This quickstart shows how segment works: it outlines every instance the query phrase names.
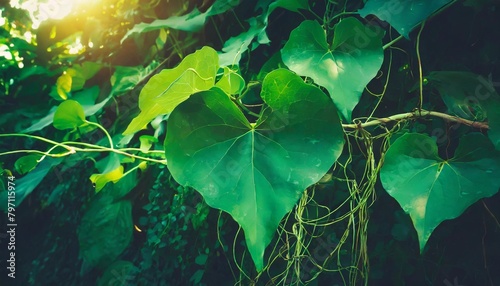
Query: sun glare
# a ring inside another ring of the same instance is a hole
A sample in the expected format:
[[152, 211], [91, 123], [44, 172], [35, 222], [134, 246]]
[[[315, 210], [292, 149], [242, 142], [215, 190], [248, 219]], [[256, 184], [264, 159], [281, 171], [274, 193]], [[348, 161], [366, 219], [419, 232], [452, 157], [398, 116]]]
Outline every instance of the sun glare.
[[16, 0], [11, 0], [10, 3], [12, 7], [26, 10], [29, 13], [33, 23], [32, 26], [33, 29], [37, 29], [42, 22], [49, 19], [61, 19], [65, 17], [76, 7], [81, 4], [91, 4], [88, 2], [94, 2], [96, 1], [82, 0]]

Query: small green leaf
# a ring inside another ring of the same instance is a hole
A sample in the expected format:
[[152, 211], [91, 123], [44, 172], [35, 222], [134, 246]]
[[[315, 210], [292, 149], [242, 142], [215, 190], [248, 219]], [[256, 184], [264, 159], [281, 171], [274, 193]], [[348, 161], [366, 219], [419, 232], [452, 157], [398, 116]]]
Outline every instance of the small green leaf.
[[40, 162], [38, 161], [41, 157], [41, 155], [37, 154], [33, 154], [31, 155], [23, 156], [16, 160], [15, 164], [14, 165], [17, 172], [22, 175], [27, 173], [34, 169], [38, 164]]
[[74, 129], [86, 123], [84, 111], [83, 107], [76, 101], [72, 100], [66, 100], [59, 105], [54, 114], [53, 124], [55, 128], [61, 130], [70, 129]]
[[366, 27], [355, 18], [347, 18], [335, 25], [333, 42], [330, 48], [326, 40], [326, 33], [319, 23], [309, 20], [303, 22], [291, 32], [289, 39], [281, 51], [282, 59], [288, 68], [300, 75], [312, 78], [315, 83], [326, 88], [338, 109], [347, 121], [351, 120], [351, 112], [357, 104], [366, 85], [375, 77], [383, 62], [382, 38], [384, 34], [381, 30]]
[[160, 115], [168, 114], [180, 103], [187, 99], [192, 94], [200, 91], [207, 90], [214, 86], [216, 74], [218, 69], [218, 56], [215, 50], [209, 47], [204, 47], [191, 55], [186, 56], [178, 66], [172, 69], [165, 69], [150, 79], [141, 91], [139, 98], [139, 106], [141, 113], [135, 118], [132, 121], [123, 133], [125, 135], [134, 133], [144, 128], [151, 120]]
[[469, 134], [461, 138], [454, 157], [448, 160], [441, 159], [438, 155], [438, 149], [433, 139], [423, 134], [413, 134], [407, 133], [396, 140], [390, 147], [385, 156], [384, 163], [380, 173], [381, 182], [388, 193], [398, 201], [404, 211], [410, 215], [418, 235], [421, 253], [422, 252], [432, 232], [442, 221], [458, 217], [471, 205], [482, 198], [489, 197], [497, 193], [500, 186], [500, 156], [488, 139], [480, 133]]
[[124, 174], [123, 172], [124, 168], [120, 164], [120, 166], [113, 170], [109, 172], [101, 174], [92, 174], [90, 177], [91, 182], [95, 185], [95, 189], [96, 193], [100, 191], [108, 182], [114, 182], [114, 183], [118, 181], [122, 178]]
[[59, 76], [56, 82], [56, 87], [57, 95], [59, 95], [62, 100], [64, 100], [68, 99], [68, 96], [71, 91], [72, 81], [72, 76], [66, 73], [64, 73], [60, 76]]
[[229, 95], [231, 95], [240, 94], [242, 90], [243, 90], [245, 86], [245, 82], [241, 75], [240, 75], [235, 71], [231, 69], [228, 67], [224, 67], [224, 73], [221, 79], [214, 85], [220, 88]]
[[179, 105], [170, 115], [165, 144], [165, 154], [169, 163], [168, 168], [176, 181], [185, 186], [191, 186], [201, 193], [208, 205], [228, 212], [243, 228], [248, 248], [258, 271], [262, 270], [264, 250], [270, 242], [283, 216], [292, 209], [306, 188], [320, 180], [330, 168], [342, 151], [344, 142], [342, 129], [336, 109], [331, 100], [318, 88], [303, 82], [300, 77], [285, 69], [279, 69], [268, 74], [263, 82], [261, 96], [267, 105], [256, 123], [249, 123], [243, 114], [227, 95], [217, 89], [198, 93]]
[[452, 1], [450, 0], [407, 0], [403, 1], [385, 0], [368, 0], [363, 8], [359, 10], [360, 17], [365, 17], [371, 14], [376, 16], [381, 20], [386, 21], [402, 35], [407, 38], [409, 38], [409, 34], [413, 28], [440, 8]]
[[195, 263], [201, 266], [204, 266], [206, 263], [208, 257], [209, 256], [205, 254], [202, 254], [198, 255], [195, 259]]

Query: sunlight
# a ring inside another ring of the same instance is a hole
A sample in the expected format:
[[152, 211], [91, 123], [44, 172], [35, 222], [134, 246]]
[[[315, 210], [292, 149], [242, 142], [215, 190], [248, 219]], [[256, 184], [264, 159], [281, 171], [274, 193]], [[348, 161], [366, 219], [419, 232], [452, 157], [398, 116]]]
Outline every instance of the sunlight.
[[81, 4], [89, 5], [91, 1], [91, 5], [98, 1], [78, 0], [11, 0], [10, 4], [12, 7], [26, 10], [30, 15], [33, 22], [32, 27], [33, 29], [37, 29], [42, 22], [49, 19], [61, 19], [65, 17], [76, 7]]

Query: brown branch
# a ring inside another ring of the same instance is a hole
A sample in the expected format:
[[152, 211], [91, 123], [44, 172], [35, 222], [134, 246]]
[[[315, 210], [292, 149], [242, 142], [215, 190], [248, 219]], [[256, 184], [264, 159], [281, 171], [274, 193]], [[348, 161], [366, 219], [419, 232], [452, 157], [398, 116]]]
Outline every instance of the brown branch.
[[462, 124], [481, 129], [489, 129], [488, 122], [481, 122], [473, 121], [443, 113], [439, 112], [422, 110], [414, 110], [416, 111], [405, 113], [399, 114], [383, 118], [379, 118], [374, 120], [362, 123], [354, 124], [342, 124], [343, 127], [352, 129], [363, 128], [383, 124], [394, 121], [399, 121], [430, 116], [438, 117], [448, 121], [456, 122]]

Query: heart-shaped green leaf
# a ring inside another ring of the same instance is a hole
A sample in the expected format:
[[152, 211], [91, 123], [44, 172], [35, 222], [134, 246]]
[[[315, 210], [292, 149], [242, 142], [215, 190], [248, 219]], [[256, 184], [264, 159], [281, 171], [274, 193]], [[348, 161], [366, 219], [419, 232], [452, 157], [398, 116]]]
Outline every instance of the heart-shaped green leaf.
[[363, 8], [359, 10], [359, 13], [363, 18], [370, 14], [376, 15], [380, 19], [386, 21], [403, 36], [409, 38], [409, 34], [414, 27], [427, 18], [437, 10], [451, 1], [452, 0], [406, 0], [402, 1], [386, 0], [368, 0]]
[[61, 130], [70, 129], [74, 129], [86, 123], [84, 111], [83, 107], [76, 101], [72, 100], [66, 100], [59, 105], [56, 110], [54, 114], [53, 124], [55, 128]]
[[228, 67], [224, 67], [223, 70], [224, 70], [224, 74], [223, 75], [216, 84], [216, 86], [220, 88], [229, 95], [240, 94], [242, 90], [243, 90], [245, 86], [245, 82], [241, 75], [240, 76], [237, 72], [233, 70]]
[[327, 44], [325, 30], [315, 21], [305, 21], [292, 31], [289, 39], [281, 51], [283, 62], [293, 71], [300, 75], [312, 78], [315, 83], [326, 88], [338, 109], [346, 119], [350, 122], [352, 111], [357, 104], [366, 85], [375, 77], [383, 62], [382, 38], [384, 34], [381, 30], [366, 27], [355, 18], [346, 18], [337, 24], [334, 29], [334, 37], [331, 47]]
[[499, 154], [489, 140], [481, 134], [475, 133], [462, 137], [453, 158], [445, 161], [438, 156], [438, 149], [433, 139], [423, 134], [412, 134], [408, 133], [397, 139], [391, 146], [386, 154], [380, 176], [382, 184], [389, 194], [397, 200], [405, 212], [409, 214], [418, 235], [421, 253], [433, 230], [443, 221], [455, 218], [461, 215], [468, 207], [479, 199], [491, 196], [498, 192], [500, 185], [500, 158]]
[[250, 124], [243, 114], [227, 95], [217, 89], [197, 94], [178, 106], [170, 115], [165, 143], [165, 154], [169, 163], [168, 167], [174, 177], [180, 184], [193, 187], [200, 192], [210, 206], [226, 211], [242, 226], [250, 253], [258, 270], [263, 268], [263, 254], [284, 215], [291, 210], [306, 188], [321, 179], [341, 153], [344, 144], [342, 128], [335, 107], [329, 98], [316, 87], [304, 83], [300, 77], [285, 69], [279, 69], [268, 74], [263, 83], [261, 96], [267, 106], [255, 124]]
[[125, 135], [132, 134], [142, 129], [152, 120], [157, 116], [170, 113], [177, 105], [187, 99], [191, 94], [211, 88], [215, 83], [215, 79], [218, 68], [218, 56], [216, 51], [209, 47], [204, 47], [191, 55], [186, 56], [178, 66], [172, 69], [165, 69], [150, 79], [141, 91], [138, 104], [141, 112], [129, 125], [123, 133]]

